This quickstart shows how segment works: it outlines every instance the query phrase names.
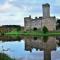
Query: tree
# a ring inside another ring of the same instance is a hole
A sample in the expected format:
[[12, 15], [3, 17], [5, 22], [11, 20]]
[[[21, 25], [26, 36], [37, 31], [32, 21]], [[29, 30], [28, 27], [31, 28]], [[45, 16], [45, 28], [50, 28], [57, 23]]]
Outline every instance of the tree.
[[20, 31], [22, 27], [21, 26], [17, 26], [17, 31]]
[[42, 30], [43, 30], [43, 33], [47, 33], [48, 31], [47, 27], [44, 26]]

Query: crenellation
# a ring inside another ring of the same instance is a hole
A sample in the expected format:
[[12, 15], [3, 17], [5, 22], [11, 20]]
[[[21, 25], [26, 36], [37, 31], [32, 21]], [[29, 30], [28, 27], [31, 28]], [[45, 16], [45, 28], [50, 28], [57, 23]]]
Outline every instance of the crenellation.
[[31, 18], [31, 14], [29, 17], [26, 17], [24, 18], [25, 30], [29, 29], [28, 30], [36, 28], [39, 29], [43, 30], [42, 29], [45, 25], [48, 29], [50, 31], [56, 30], [56, 17], [54, 16], [50, 16], [50, 5], [47, 3], [42, 5], [43, 9], [43, 16], [41, 17], [37, 17], [33, 18], [35, 19]]
[[50, 7], [51, 6], [47, 3], [42, 5], [42, 6], [46, 6]]

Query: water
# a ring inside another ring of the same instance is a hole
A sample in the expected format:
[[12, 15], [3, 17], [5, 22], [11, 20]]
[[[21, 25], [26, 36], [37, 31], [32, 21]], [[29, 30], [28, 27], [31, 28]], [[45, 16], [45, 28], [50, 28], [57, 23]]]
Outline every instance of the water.
[[[31, 37], [29, 36], [29, 37], [25, 37], [20, 40], [17, 41], [15, 40], [15, 41], [12, 40], [11, 41], [9, 40], [8, 42], [7, 40], [3, 41], [2, 40], [0, 41], [0, 53], [4, 53], [11, 57], [11, 58], [15, 58], [16, 60], [46, 60], [47, 57], [47, 60], [60, 60], [60, 48], [57, 43], [59, 43], [59, 40], [56, 39], [56, 37], [48, 37], [48, 40], [46, 41], [43, 40], [43, 37]], [[50, 54], [50, 52], [52, 53]], [[47, 53], [46, 53], [47, 52]], [[51, 56], [50, 55], [51, 55]], [[50, 59], [51, 58], [51, 59]]]

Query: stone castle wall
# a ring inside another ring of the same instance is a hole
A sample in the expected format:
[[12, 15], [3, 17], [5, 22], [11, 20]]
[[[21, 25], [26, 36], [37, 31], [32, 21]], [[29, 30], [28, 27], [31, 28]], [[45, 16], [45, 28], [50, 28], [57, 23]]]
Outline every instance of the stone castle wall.
[[31, 16], [27, 17], [24, 18], [24, 22], [25, 30], [35, 29], [33, 28], [35, 28], [43, 30], [42, 29], [45, 25], [47, 27], [49, 31], [53, 31], [56, 30], [56, 18], [54, 17], [50, 17], [50, 5], [48, 4], [44, 4], [42, 5], [43, 9], [43, 17], [38, 17], [40, 18], [35, 17], [35, 19], [32, 19]]
[[42, 29], [45, 25], [47, 27], [49, 31], [55, 31], [56, 29], [56, 18], [54, 17], [49, 17], [51, 18], [46, 18], [42, 20]]
[[48, 17], [50, 18], [46, 18], [38, 19], [40, 18], [34, 19], [30, 18], [30, 19], [25, 20], [25, 30], [35, 29], [33, 28], [35, 28], [43, 30], [42, 29], [45, 25], [47, 27], [49, 31], [53, 31], [56, 30], [56, 18], [54, 17]]

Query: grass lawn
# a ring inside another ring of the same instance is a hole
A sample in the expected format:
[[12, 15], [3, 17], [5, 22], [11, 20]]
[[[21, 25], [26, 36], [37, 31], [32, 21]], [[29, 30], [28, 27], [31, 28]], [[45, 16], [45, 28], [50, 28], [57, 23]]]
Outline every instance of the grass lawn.
[[29, 36], [27, 35], [38, 36], [59, 36], [60, 34], [60, 32], [49, 32], [45, 33], [36, 31], [33, 31], [29, 32], [30, 31], [25, 32], [21, 31], [17, 32], [18, 31], [13, 31], [11, 32], [5, 33], [5, 35], [16, 35], [16, 36], [20, 35], [24, 35]]

